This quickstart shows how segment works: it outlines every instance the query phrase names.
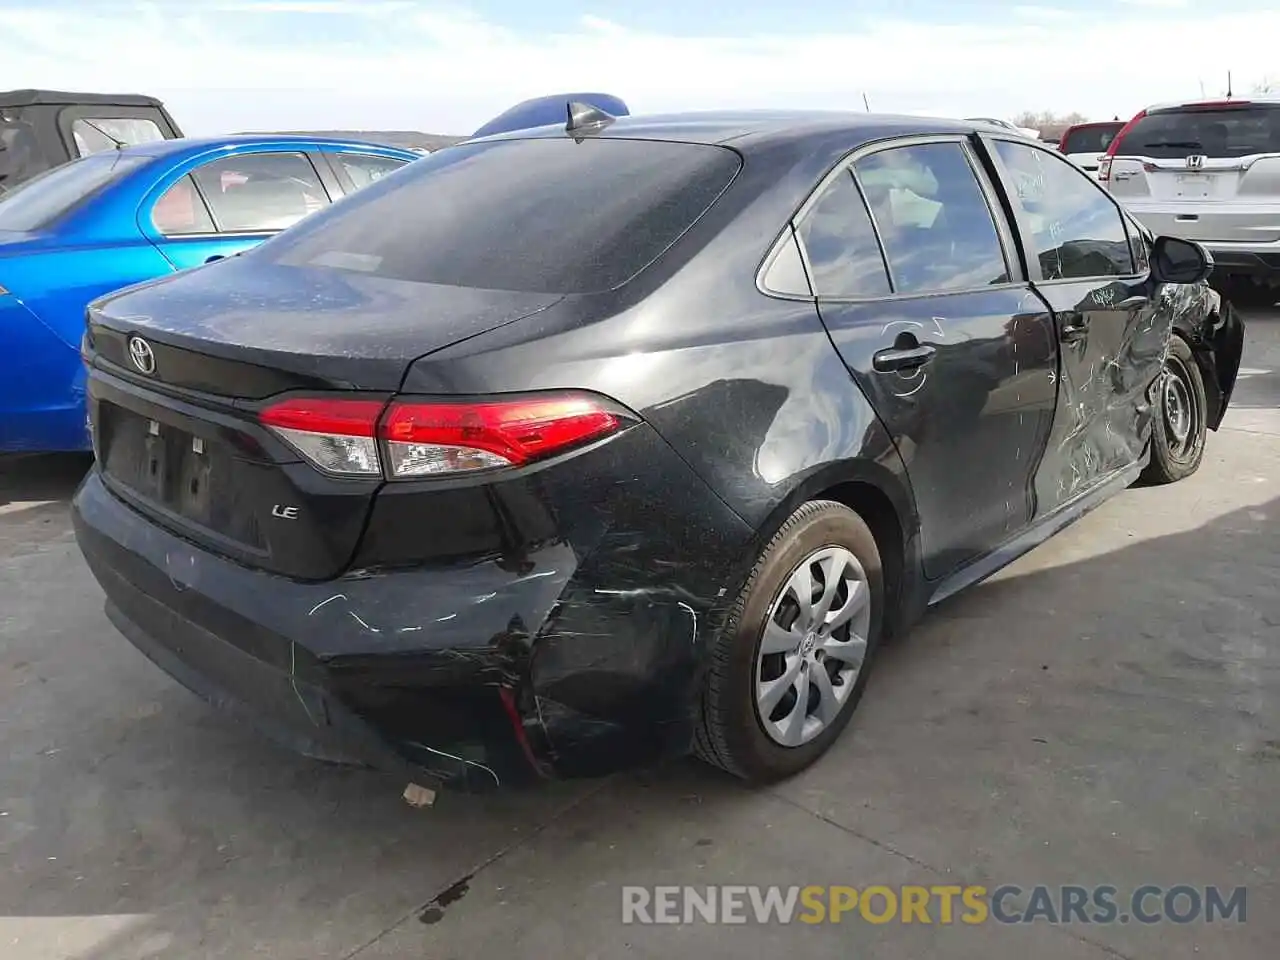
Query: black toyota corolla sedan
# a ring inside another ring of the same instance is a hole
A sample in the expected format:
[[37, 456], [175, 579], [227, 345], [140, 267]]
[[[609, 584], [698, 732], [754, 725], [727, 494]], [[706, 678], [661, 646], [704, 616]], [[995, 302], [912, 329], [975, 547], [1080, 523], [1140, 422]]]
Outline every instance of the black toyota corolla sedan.
[[688, 751], [755, 783], [791, 776], [826, 752], [856, 711], [878, 645], [953, 592], [986, 577], [1140, 477], [1164, 483], [1193, 473], [1226, 409], [1241, 356], [1241, 322], [1202, 282], [1212, 264], [1197, 244], [1147, 234], [1097, 184], [1050, 148], [982, 125], [874, 115], [697, 115], [615, 119], [581, 107], [562, 125], [474, 141], [428, 156], [244, 255], [105, 297], [90, 307], [85, 345], [96, 465], [74, 498], [76, 533], [118, 630], [182, 684], [308, 754], [386, 767], [417, 781], [474, 788], [553, 777], [596, 775]]

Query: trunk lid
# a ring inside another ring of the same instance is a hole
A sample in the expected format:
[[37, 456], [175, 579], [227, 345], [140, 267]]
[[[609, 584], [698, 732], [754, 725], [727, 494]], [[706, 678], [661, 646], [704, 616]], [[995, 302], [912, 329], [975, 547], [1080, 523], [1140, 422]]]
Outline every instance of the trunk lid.
[[136, 374], [126, 347], [131, 336], [143, 337], [154, 352], [155, 368], [148, 381], [223, 396], [254, 400], [297, 387], [396, 391], [409, 365], [418, 357], [543, 310], [562, 299], [561, 295], [475, 289], [399, 280], [336, 269], [274, 265], [258, 258], [236, 257], [147, 283], [101, 299], [90, 310], [90, 341], [95, 354], [114, 367]]
[[[391, 398], [414, 358], [545, 309], [560, 296], [443, 287], [312, 268], [261, 266], [247, 258], [222, 262], [129, 289], [93, 304], [85, 342], [95, 453], [105, 481], [116, 494], [160, 526], [248, 566], [299, 579], [324, 580], [342, 573], [353, 555], [381, 480], [330, 476], [318, 471], [256, 418], [268, 398], [286, 391], [353, 391], [376, 402]], [[135, 336], [145, 342], [145, 350], [130, 350]]]
[[1135, 122], [1115, 148], [1110, 170], [1110, 190], [1122, 202], [1130, 205], [1155, 227], [1194, 240], [1237, 242], [1272, 242], [1280, 239], [1280, 103], [1233, 101], [1224, 103], [1196, 104], [1150, 111]]

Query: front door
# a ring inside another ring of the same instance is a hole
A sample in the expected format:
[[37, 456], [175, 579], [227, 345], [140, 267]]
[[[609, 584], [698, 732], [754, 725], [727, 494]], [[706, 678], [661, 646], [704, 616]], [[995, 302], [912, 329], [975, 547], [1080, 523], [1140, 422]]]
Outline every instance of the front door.
[[1057, 361], [1051, 314], [1014, 267], [1007, 223], [991, 213], [989, 183], [976, 167], [969, 143], [959, 136], [885, 144], [857, 156], [849, 169], [830, 182], [796, 225], [807, 260], [821, 315], [842, 358], [890, 432], [907, 467], [920, 521], [926, 575], [942, 578], [968, 560], [989, 552], [1027, 526], [1033, 513], [1032, 481], [1052, 419]]
[[993, 138], [990, 142], [1018, 215], [1035, 287], [1053, 309], [1061, 354], [1057, 410], [1052, 434], [1037, 481], [1039, 513], [1045, 513], [1085, 493], [1141, 460], [1151, 434], [1153, 408], [1150, 392], [1160, 373], [1171, 331], [1166, 313], [1159, 310], [1157, 285], [1151, 282], [1145, 245], [1132, 245], [1125, 218], [1111, 197], [1089, 177], [1055, 153], [1026, 142]]

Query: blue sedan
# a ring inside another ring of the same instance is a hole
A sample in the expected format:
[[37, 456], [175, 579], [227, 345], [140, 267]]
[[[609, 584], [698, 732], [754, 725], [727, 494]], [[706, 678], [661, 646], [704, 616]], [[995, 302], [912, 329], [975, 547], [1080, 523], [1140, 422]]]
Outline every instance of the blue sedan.
[[50, 170], [0, 198], [0, 431], [0, 452], [89, 450], [89, 437], [85, 427], [84, 374], [79, 355], [86, 304], [104, 293], [235, 254], [263, 241], [308, 215], [419, 157], [413, 152], [371, 143], [292, 136], [244, 136], [227, 138], [166, 140], [94, 154]]

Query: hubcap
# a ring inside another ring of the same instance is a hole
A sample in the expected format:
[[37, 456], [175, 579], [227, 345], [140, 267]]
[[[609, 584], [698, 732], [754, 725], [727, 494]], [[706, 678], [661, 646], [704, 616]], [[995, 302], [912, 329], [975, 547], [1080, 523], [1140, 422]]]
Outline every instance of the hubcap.
[[756, 705], [761, 724], [771, 739], [784, 746], [799, 746], [815, 738], [836, 719], [852, 692], [865, 657], [871, 618], [870, 590], [864, 569], [856, 557], [844, 547], [826, 546], [814, 552], [797, 566], [772, 604], [759, 643], [756, 670]]
[[1167, 363], [1163, 378], [1162, 403], [1162, 416], [1175, 453], [1180, 453], [1189, 445], [1195, 424], [1195, 411], [1185, 373], [1180, 362], [1172, 358]]

